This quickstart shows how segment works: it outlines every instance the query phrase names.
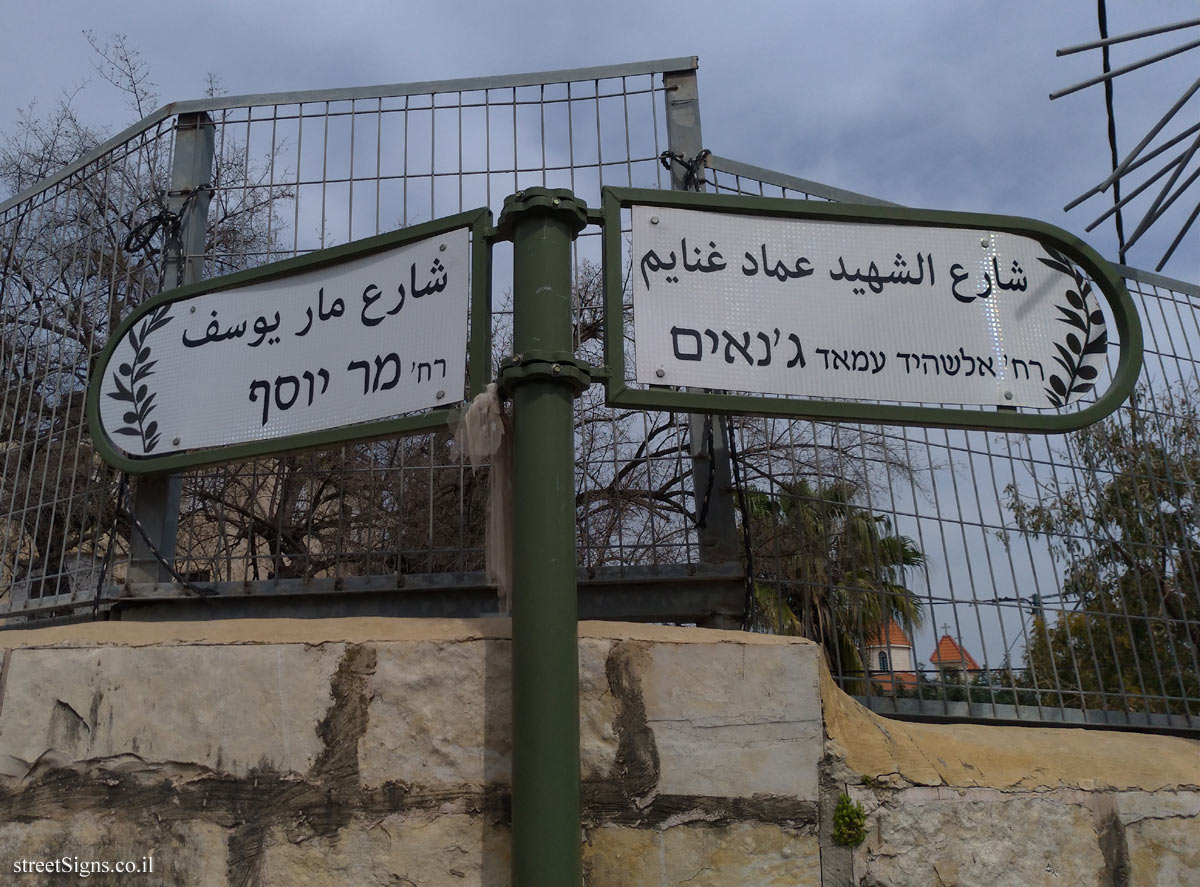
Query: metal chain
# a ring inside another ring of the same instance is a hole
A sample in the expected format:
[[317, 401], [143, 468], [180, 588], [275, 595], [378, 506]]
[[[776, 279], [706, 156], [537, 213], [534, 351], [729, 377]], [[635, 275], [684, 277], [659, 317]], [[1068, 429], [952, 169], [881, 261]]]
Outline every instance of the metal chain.
[[[171, 195], [155, 189], [152, 197], [142, 203], [121, 220], [131, 227], [123, 242], [123, 249], [127, 252], [147, 252], [154, 255], [162, 250], [148, 248], [160, 228], [166, 228], [168, 234], [167, 239], [178, 232], [183, 214], [194, 197], [196, 192], [192, 190], [187, 193], [179, 213], [175, 213], [169, 210], [167, 200]], [[136, 225], [131, 225], [136, 212], [151, 203], [158, 207], [158, 211]]]
[[690, 160], [680, 152], [663, 151], [659, 158], [664, 168], [670, 171], [672, 162], [678, 163], [684, 168], [685, 172], [683, 183], [684, 190], [693, 191], [700, 191], [704, 181], [703, 171], [706, 167], [708, 159], [712, 152], [708, 149], [702, 149]]

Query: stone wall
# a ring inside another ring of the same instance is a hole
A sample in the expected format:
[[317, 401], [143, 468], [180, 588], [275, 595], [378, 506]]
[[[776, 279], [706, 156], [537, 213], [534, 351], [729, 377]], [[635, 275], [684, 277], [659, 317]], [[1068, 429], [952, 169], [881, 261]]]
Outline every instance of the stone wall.
[[[501, 886], [509, 883], [510, 649], [507, 620], [366, 620], [96, 624], [0, 633], [0, 872], [23, 860], [137, 860], [153, 852], [155, 875], [124, 879], [96, 875], [93, 884]], [[1065, 730], [907, 725], [874, 717], [832, 687], [811, 644], [742, 633], [584, 622], [580, 642], [584, 878], [589, 887], [686, 885], [1200, 884], [1200, 743], [1189, 740]], [[832, 838], [832, 811], [842, 791], [859, 800], [869, 813], [867, 839], [856, 848], [838, 846]], [[15, 884], [62, 884], [63, 874], [15, 874]]]
[[1200, 742], [1191, 739], [1120, 732], [1056, 728], [910, 724], [880, 719], [837, 691], [825, 672], [822, 689], [827, 737], [826, 777], [868, 811], [866, 840], [856, 848], [825, 847], [827, 883], [864, 885], [987, 885], [991, 887], [1027, 887], [1031, 885], [1099, 885], [1103, 887], [1200, 885]]

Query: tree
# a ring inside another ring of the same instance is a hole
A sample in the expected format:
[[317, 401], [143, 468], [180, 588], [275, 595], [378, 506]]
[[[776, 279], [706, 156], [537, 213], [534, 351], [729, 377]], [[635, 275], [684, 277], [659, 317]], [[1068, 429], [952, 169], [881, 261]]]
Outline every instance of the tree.
[[780, 485], [777, 496], [755, 491], [748, 497], [756, 582], [757, 627], [768, 631], [807, 637], [821, 644], [831, 668], [839, 675], [864, 675], [863, 642], [894, 617], [910, 632], [922, 622], [921, 606], [906, 583], [909, 571], [923, 566], [925, 557], [910, 538], [893, 532], [889, 518], [856, 504], [857, 484], [843, 479], [816, 486], [804, 479]]
[[[164, 220], [172, 132], [169, 120], [76, 174], [56, 189], [12, 209], [0, 222], [0, 508], [0, 592], [18, 582], [43, 581], [45, 595], [67, 591], [70, 558], [97, 561], [112, 549], [120, 566], [135, 530], [121, 476], [100, 462], [84, 430], [83, 395], [92, 363], [119, 320], [162, 287]], [[274, 457], [186, 473], [183, 484], [176, 568], [196, 581], [337, 576], [478, 569], [482, 565], [484, 478], [472, 475], [449, 434], [434, 434]], [[593, 386], [576, 402], [577, 508], [582, 566], [694, 562], [696, 519], [687, 416], [668, 412], [614, 411], [606, 405], [603, 386]], [[207, 233], [207, 277], [291, 254], [293, 227], [302, 216], [287, 164], [300, 162], [272, 132], [268, 154], [251, 153], [251, 122], [220, 126]], [[785, 463], [789, 474], [842, 477], [836, 464], [855, 465], [854, 483], [869, 483], [867, 464], [901, 465], [882, 436], [819, 425], [769, 421], [740, 429], [742, 469], [750, 484], [769, 478]], [[84, 156], [104, 141], [108, 133], [82, 121], [69, 98], [48, 114], [26, 113], [21, 133], [0, 142], [0, 188], [16, 194]], [[105, 45], [91, 38], [100, 76], [126, 96], [131, 112], [141, 117], [158, 103], [145, 65], [121, 37]], [[600, 268], [581, 260], [577, 265], [575, 346], [582, 359], [603, 366], [603, 304]], [[511, 317], [497, 311], [494, 355], [502, 354]]]
[[[581, 565], [590, 567], [618, 563], [662, 564], [687, 562], [696, 553], [688, 551], [689, 540], [705, 511], [703, 496], [695, 502], [688, 414], [665, 411], [626, 410], [615, 412], [607, 406], [604, 386], [594, 385], [580, 397], [576, 413], [577, 497]], [[742, 481], [749, 489], [777, 489], [778, 476], [838, 478], [855, 491], [881, 490], [896, 479], [911, 480], [915, 473], [906, 447], [877, 427], [779, 419], [725, 417], [731, 436], [737, 440], [736, 457]], [[604, 295], [601, 266], [583, 259], [576, 265], [575, 312], [575, 347], [580, 357], [596, 365], [604, 365], [603, 337]], [[626, 367], [634, 365], [631, 325], [626, 324]], [[631, 316], [630, 267], [625, 267], [625, 312]], [[776, 498], [782, 501], [790, 495], [785, 487]], [[771, 498], [761, 491], [750, 496]], [[712, 496], [730, 492], [712, 490]]]
[[1027, 672], [1023, 685], [1062, 690], [1043, 695], [1044, 702], [1104, 709], [1139, 708], [1152, 712], [1196, 710], [1200, 697], [1200, 499], [1196, 495], [1200, 473], [1200, 400], [1195, 390], [1183, 387], [1158, 395], [1139, 387], [1125, 407], [1101, 422], [1067, 436], [1062, 460], [1077, 469], [1029, 489], [1010, 484], [1005, 493], [1021, 533], [1046, 536], [1065, 565], [1062, 581], [1063, 608], [1056, 613], [1034, 603], [1031, 634], [1025, 653]]
[[[67, 557], [113, 522], [116, 478], [99, 474], [92, 451], [83, 439], [83, 403], [88, 367], [123, 311], [157, 288], [159, 269], [153, 256], [132, 256], [119, 245], [140, 219], [131, 195], [149, 194], [166, 173], [152, 164], [117, 164], [104, 176], [85, 176], [67, 193], [10, 211], [0, 225], [0, 318], [0, 363], [5, 395], [0, 411], [0, 440], [5, 444], [0, 466], [0, 498], [8, 519], [0, 531], [0, 582], [59, 573]], [[46, 117], [37, 117], [32, 106], [22, 114], [22, 135], [9, 137], [0, 148], [0, 184], [15, 194], [96, 148], [105, 135], [79, 120], [68, 97]], [[47, 594], [65, 590], [56, 579]], [[49, 485], [55, 486], [54, 495], [43, 495]]]
[[[101, 463], [84, 432], [84, 396], [90, 368], [120, 318], [163, 286], [165, 236], [162, 213], [169, 185], [169, 123], [130, 140], [106, 160], [89, 164], [61, 185], [10, 209], [0, 224], [0, 453], [0, 588], [26, 581], [31, 597], [71, 592], [69, 563], [99, 559], [112, 544], [127, 550], [131, 527], [119, 476]], [[273, 202], [288, 195], [278, 186], [261, 187], [261, 165], [247, 157], [247, 146], [235, 138], [223, 139], [213, 169], [214, 196], [206, 238], [214, 274], [250, 265], [272, 248]], [[107, 138], [107, 132], [83, 121], [73, 106], [76, 93], [42, 116], [32, 105], [21, 115], [21, 130], [0, 142], [0, 189], [14, 195], [89, 154]], [[120, 37], [102, 46], [91, 39], [100, 75], [123, 92], [132, 110], [141, 116], [158, 100], [140, 58]]]

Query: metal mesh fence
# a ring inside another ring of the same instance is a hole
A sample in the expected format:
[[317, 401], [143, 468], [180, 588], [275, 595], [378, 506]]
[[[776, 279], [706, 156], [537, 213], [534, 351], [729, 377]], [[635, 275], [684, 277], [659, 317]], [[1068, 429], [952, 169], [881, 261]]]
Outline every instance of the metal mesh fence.
[[[578, 564], [623, 575], [667, 566], [702, 575], [703, 543], [695, 524], [714, 499], [732, 492], [704, 482], [702, 468], [729, 447], [752, 587], [749, 617], [754, 628], [797, 632], [821, 640], [840, 685], [881, 711], [918, 717], [973, 716], [1188, 728], [1200, 727], [1200, 602], [1194, 474], [1197, 470], [1197, 287], [1125, 269], [1147, 335], [1142, 383], [1130, 406], [1089, 431], [1050, 437], [741, 418], [706, 425], [693, 445], [686, 415], [613, 410], [595, 385], [576, 402]], [[663, 73], [693, 70], [693, 59], [405, 87], [223, 99], [174, 106], [172, 113], [209, 114], [216, 140], [204, 255], [205, 277], [247, 268], [484, 205], [498, 212], [504, 196], [531, 185], [569, 188], [593, 206], [603, 184], [665, 188], [671, 94]], [[0, 205], [3, 408], [0, 425], [0, 609], [11, 615], [88, 616], [129, 591], [141, 494], [92, 452], [82, 405], [89, 369], [117, 321], [167, 282], [166, 246], [172, 237], [173, 118], [162, 111], [38, 187]], [[413, 574], [452, 577], [481, 569], [487, 476], [472, 473], [449, 433], [357, 444], [188, 472], [182, 479], [173, 565], [192, 588], [259, 594], [320, 580], [331, 590], [387, 590]], [[603, 308], [599, 239], [589, 228], [575, 249], [575, 339], [580, 358], [602, 365]], [[713, 156], [705, 184], [716, 192], [867, 202], [869, 198]], [[493, 354], [497, 364], [511, 343], [511, 248], [494, 249]]]
[[[43, 600], [89, 603], [98, 595], [116, 545], [118, 478], [100, 464], [87, 435], [83, 398], [90, 364], [121, 315], [159, 289], [163, 268], [158, 256], [126, 250], [126, 239], [144, 230], [154, 208], [154, 196], [165, 192], [173, 145], [171, 124], [159, 121], [23, 200], [6, 205], [0, 216], [0, 249], [4, 250], [0, 275], [0, 314], [3, 318], [0, 358], [4, 387], [0, 425], [0, 582], [9, 610], [35, 608]], [[27, 145], [29, 162], [52, 159], [54, 144]]]
[[[508, 85], [435, 85], [401, 95], [227, 108], [216, 115], [218, 150], [240, 162], [232, 179], [216, 184], [217, 201], [262, 205], [263, 248], [249, 249], [235, 238], [235, 249], [215, 253], [222, 272], [246, 261], [279, 259], [487, 204], [498, 214], [503, 197], [528, 186], [564, 187], [595, 206], [604, 183], [661, 187], [664, 172], [657, 157], [666, 149], [662, 77], [652, 65], [520, 79]], [[226, 580], [469, 571], [482, 567], [484, 479], [473, 476], [447, 434], [376, 443], [197, 473], [188, 477], [181, 519], [180, 550], [190, 573]], [[686, 526], [677, 519], [664, 531], [661, 506], [637, 484], [659, 461], [636, 454], [643, 441], [679, 432], [657, 428], [652, 417], [621, 417], [604, 408], [602, 391], [592, 391], [579, 401], [577, 427], [581, 450], [579, 486], [581, 561], [588, 566], [678, 561], [681, 555], [662, 549]], [[576, 247], [577, 346], [599, 363], [601, 303], [598, 238], [586, 233]], [[496, 362], [511, 350], [511, 247], [499, 243], [494, 251], [493, 337]], [[248, 515], [227, 507], [230, 500], [246, 503]]]
[[[1198, 401], [1200, 390], [1195, 343], [1200, 341], [1200, 287], [1125, 268], [1127, 284], [1138, 308], [1146, 341], [1144, 366], [1135, 397], [1112, 417], [1082, 432], [1049, 436], [749, 419], [734, 421], [746, 487], [759, 627], [797, 631], [822, 641], [839, 684], [878, 711], [918, 717], [979, 717], [1186, 729], [1200, 726], [1200, 553], [1197, 549]], [[879, 203], [869, 198], [717, 157], [711, 159], [707, 185], [718, 192]]]
[[[504, 196], [531, 185], [568, 188], [595, 206], [603, 184], [661, 187], [670, 180], [659, 159], [668, 146], [663, 72], [695, 69], [693, 58], [613, 67], [399, 87], [236, 98], [177, 104], [172, 111], [209, 115], [215, 146], [210, 200], [202, 262], [204, 278], [236, 271], [485, 205], [498, 213]], [[91, 452], [82, 412], [89, 365], [118, 319], [162, 286], [164, 254], [171, 231], [170, 194], [173, 119], [162, 112], [112, 140], [74, 172], [4, 204], [0, 224], [6, 256], [3, 276], [5, 397], [0, 588], [7, 610], [64, 615], [120, 593], [135, 559], [141, 498]], [[475, 477], [448, 433], [361, 444], [193, 471], [182, 478], [174, 561], [176, 572], [191, 584], [252, 582], [259, 592], [288, 580], [355, 578], [478, 571], [482, 566], [486, 473]], [[580, 563], [587, 568], [689, 563], [695, 551], [685, 430], [672, 416], [618, 414], [604, 406], [602, 390], [592, 389], [577, 404]], [[575, 250], [577, 345], [584, 358], [601, 364], [602, 304], [598, 238], [593, 230], [580, 237]], [[511, 342], [511, 248], [502, 242], [494, 247], [493, 340], [497, 364]]]

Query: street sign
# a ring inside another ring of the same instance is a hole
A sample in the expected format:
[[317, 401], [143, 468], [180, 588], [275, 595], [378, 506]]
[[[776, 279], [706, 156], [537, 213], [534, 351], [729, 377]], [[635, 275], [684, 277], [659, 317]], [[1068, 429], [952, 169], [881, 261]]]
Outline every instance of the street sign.
[[[1140, 364], [1140, 330], [1128, 293], [1112, 267], [1070, 234], [1042, 223], [1006, 217], [825, 204], [803, 201], [610, 189], [604, 195], [609, 322], [622, 318], [613, 308], [632, 298], [634, 373], [625, 379], [621, 337], [609, 336], [610, 401], [630, 405], [887, 422], [1052, 431], [1081, 427], [1113, 409], [1128, 395]], [[619, 217], [626, 208], [633, 241], [625, 261], [631, 294], [620, 291], [612, 253], [621, 250]], [[1107, 359], [1116, 339], [1121, 353], [1118, 371], [1110, 374]]]
[[121, 324], [99, 360], [88, 391], [92, 432], [107, 460], [131, 472], [156, 471], [318, 445], [447, 427], [447, 411], [435, 409], [461, 404], [468, 394], [468, 340], [475, 358], [471, 387], [480, 388], [487, 361], [487, 249], [481, 238], [491, 213], [481, 210], [172, 291], [148, 301]]

